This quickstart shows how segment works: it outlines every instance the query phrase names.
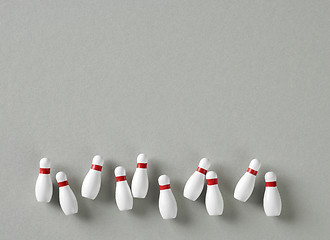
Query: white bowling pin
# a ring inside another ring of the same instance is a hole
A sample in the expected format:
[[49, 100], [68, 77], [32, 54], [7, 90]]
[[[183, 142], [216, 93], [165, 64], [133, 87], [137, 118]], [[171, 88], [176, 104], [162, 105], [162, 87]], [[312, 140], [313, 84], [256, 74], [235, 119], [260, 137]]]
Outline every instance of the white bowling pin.
[[82, 196], [86, 198], [92, 199], [94, 200], [97, 196], [99, 192], [101, 185], [101, 172], [103, 165], [104, 161], [101, 156], [97, 155], [93, 157], [93, 159], [91, 168], [87, 174], [84, 180], [82, 185], [81, 192]]
[[126, 178], [126, 170], [121, 166], [119, 166], [115, 168], [116, 184], [115, 197], [118, 208], [120, 211], [131, 210], [133, 207], [133, 198], [128, 184]]
[[160, 188], [159, 203], [159, 210], [161, 215], [163, 219], [171, 219], [176, 218], [177, 214], [177, 205], [176, 200], [171, 190], [170, 185], [170, 178], [166, 175], [161, 175], [158, 179], [159, 184]]
[[223, 198], [218, 186], [218, 180], [217, 175], [214, 171], [210, 171], [206, 174], [207, 188], [205, 200], [205, 203], [208, 214], [212, 216], [217, 215], [222, 215], [224, 206]]
[[241, 178], [237, 184], [234, 193], [234, 198], [240, 201], [245, 202], [248, 200], [252, 193], [254, 189], [256, 177], [257, 173], [260, 168], [261, 164], [259, 160], [255, 159], [253, 159], [250, 163], [247, 171]]
[[144, 154], [139, 154], [137, 158], [137, 165], [135, 173], [134, 173], [131, 185], [133, 197], [136, 198], [145, 198], [147, 194], [148, 190], [149, 182], [148, 183], [147, 165], [148, 159], [146, 155]]
[[281, 199], [277, 186], [276, 182], [277, 178], [274, 172], [267, 172], [265, 175], [266, 188], [265, 190], [263, 202], [264, 210], [267, 216], [279, 216], [281, 213], [282, 206]]
[[184, 197], [185, 197], [193, 201], [195, 201], [200, 195], [203, 189], [205, 180], [205, 175], [211, 164], [209, 160], [206, 158], [204, 158], [200, 160], [197, 170], [193, 173], [186, 183], [184, 189], [184, 194], [183, 192]]
[[63, 172], [58, 172], [56, 175], [56, 179], [58, 183], [59, 189], [59, 199], [60, 205], [65, 215], [69, 215], [74, 214], [78, 212], [78, 205], [77, 200], [72, 190], [68, 184], [67, 177], [65, 173]]
[[38, 202], [50, 202], [51, 199], [53, 194], [53, 186], [52, 181], [50, 175], [50, 165], [51, 167], [50, 161], [46, 158], [42, 158], [40, 161], [40, 168], [39, 175], [36, 182], [35, 191], [36, 198]]

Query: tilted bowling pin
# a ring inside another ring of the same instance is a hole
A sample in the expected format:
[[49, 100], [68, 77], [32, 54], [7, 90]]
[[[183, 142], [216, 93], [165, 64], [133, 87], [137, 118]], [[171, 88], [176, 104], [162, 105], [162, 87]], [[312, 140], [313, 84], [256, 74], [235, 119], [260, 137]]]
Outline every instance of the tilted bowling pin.
[[188, 180], [185, 185], [183, 196], [193, 201], [195, 201], [200, 195], [203, 189], [205, 180], [205, 175], [211, 164], [209, 160], [206, 158], [202, 158], [204, 159], [201, 159], [197, 169]]
[[148, 159], [146, 155], [144, 154], [139, 154], [137, 158], [137, 165], [135, 173], [134, 173], [131, 185], [133, 197], [136, 198], [145, 198], [147, 194], [148, 190], [149, 182], [148, 183], [147, 165]]
[[281, 210], [282, 206], [281, 199], [277, 186], [276, 182], [277, 178], [274, 172], [267, 172], [265, 175], [266, 188], [265, 190], [263, 202], [264, 210], [267, 216], [278, 216], [281, 214]]
[[92, 199], [94, 200], [97, 196], [99, 192], [101, 185], [101, 172], [103, 165], [104, 161], [101, 156], [97, 155], [93, 157], [91, 168], [87, 174], [84, 180], [82, 185], [81, 192], [82, 196], [86, 198]]
[[177, 214], [177, 205], [176, 200], [171, 190], [170, 185], [170, 178], [166, 175], [161, 175], [158, 179], [159, 184], [160, 188], [159, 203], [159, 210], [161, 215], [163, 219], [171, 219], [176, 218]]
[[241, 178], [237, 184], [234, 193], [234, 198], [240, 201], [245, 202], [248, 200], [252, 193], [254, 189], [256, 177], [257, 173], [260, 168], [261, 164], [259, 160], [255, 159], [253, 159], [250, 163], [247, 171]]
[[208, 214], [212, 216], [217, 215], [222, 215], [224, 206], [223, 198], [218, 186], [218, 180], [217, 175], [214, 171], [210, 171], [206, 173], [207, 188], [205, 200], [205, 203]]
[[63, 172], [58, 172], [56, 175], [56, 179], [58, 183], [59, 189], [59, 199], [60, 205], [65, 215], [69, 215], [74, 214], [78, 212], [78, 205], [77, 200], [72, 190], [68, 184], [67, 177], [65, 173]]
[[36, 198], [38, 202], [50, 202], [51, 199], [53, 194], [53, 186], [52, 181], [50, 175], [50, 165], [51, 167], [50, 161], [46, 158], [42, 158], [40, 161], [40, 168], [39, 175], [36, 182], [35, 191]]
[[118, 208], [120, 211], [131, 210], [133, 207], [133, 198], [128, 184], [126, 178], [126, 170], [121, 166], [119, 166], [115, 168], [116, 184], [115, 197]]

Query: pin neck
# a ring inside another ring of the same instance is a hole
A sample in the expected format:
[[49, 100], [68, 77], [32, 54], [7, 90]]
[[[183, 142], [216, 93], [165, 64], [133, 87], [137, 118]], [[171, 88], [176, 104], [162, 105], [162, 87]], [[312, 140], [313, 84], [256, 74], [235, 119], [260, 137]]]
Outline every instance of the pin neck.
[[126, 176], [118, 176], [120, 177], [116, 177], [116, 182], [124, 181], [128, 180], [126, 178]]
[[91, 169], [98, 171], [101, 171], [102, 170], [102, 166], [100, 165], [92, 164]]
[[163, 190], [170, 189], [170, 184], [166, 184], [168, 185], [160, 185], [160, 190]]
[[65, 181], [59, 182], [58, 185], [59, 187], [63, 187], [68, 185], [68, 181], [67, 180]]
[[257, 175], [258, 171], [253, 170], [252, 168], [248, 168], [247, 172], [255, 176]]
[[212, 179], [207, 179], [207, 185], [214, 185], [218, 184], [218, 179], [216, 178]]
[[50, 168], [40, 168], [40, 174], [50, 174]]
[[198, 167], [196, 171], [201, 173], [205, 175], [207, 172], [207, 170], [200, 167]]
[[137, 163], [137, 168], [142, 168], [146, 169], [147, 167], [147, 163]]
[[277, 185], [276, 181], [272, 181], [274, 182], [266, 182], [266, 187], [276, 187]]

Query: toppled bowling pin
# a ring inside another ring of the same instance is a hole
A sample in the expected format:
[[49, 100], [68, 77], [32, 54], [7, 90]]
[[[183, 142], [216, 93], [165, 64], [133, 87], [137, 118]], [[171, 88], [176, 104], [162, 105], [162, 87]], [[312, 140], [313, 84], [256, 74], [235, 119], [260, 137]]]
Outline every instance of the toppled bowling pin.
[[133, 207], [133, 198], [131, 192], [131, 191], [127, 182], [126, 175], [126, 170], [121, 166], [119, 166], [115, 168], [116, 184], [115, 197], [118, 208], [120, 211], [131, 210]]
[[73, 192], [68, 183], [67, 179], [67, 175], [63, 172], [58, 172], [56, 175], [56, 179], [58, 183], [59, 189], [59, 199], [60, 205], [65, 215], [69, 215], [74, 214], [78, 212], [78, 205], [77, 200]]
[[273, 172], [267, 172], [265, 175], [266, 188], [265, 190], [263, 202], [264, 210], [267, 216], [279, 216], [281, 213], [282, 206], [281, 199], [277, 186], [276, 180], [277, 180], [276, 174]]
[[177, 214], [177, 205], [176, 200], [171, 190], [170, 183], [170, 178], [166, 175], [161, 175], [158, 179], [160, 189], [159, 202], [159, 210], [161, 215], [163, 219], [171, 219], [176, 218]]
[[85, 177], [82, 185], [81, 192], [82, 196], [93, 200], [96, 198], [99, 192], [101, 185], [101, 172], [103, 165], [104, 161], [101, 156], [97, 155], [93, 157], [91, 168]]
[[223, 198], [218, 186], [218, 180], [217, 175], [214, 171], [210, 171], [206, 173], [207, 188], [205, 200], [205, 203], [208, 214], [212, 216], [217, 215], [222, 215], [224, 206]]
[[40, 168], [39, 175], [36, 182], [35, 191], [36, 198], [38, 202], [50, 202], [51, 199], [53, 194], [53, 186], [52, 181], [50, 175], [50, 168], [51, 164], [49, 160], [46, 158], [42, 158], [40, 161]]
[[202, 158], [204, 159], [201, 159], [197, 169], [188, 180], [185, 185], [183, 196], [193, 201], [195, 201], [200, 195], [203, 189], [205, 180], [205, 175], [211, 164], [209, 160], [206, 158]]
[[146, 155], [144, 154], [139, 154], [137, 158], [137, 165], [135, 173], [134, 173], [131, 185], [132, 193], [134, 198], [145, 198], [147, 194], [148, 190], [149, 182], [148, 183], [147, 165], [148, 159]]
[[234, 198], [240, 201], [245, 202], [248, 200], [252, 193], [254, 189], [256, 177], [257, 173], [260, 168], [261, 164], [259, 160], [255, 159], [253, 159], [250, 163], [247, 171], [241, 178], [237, 184], [234, 193]]

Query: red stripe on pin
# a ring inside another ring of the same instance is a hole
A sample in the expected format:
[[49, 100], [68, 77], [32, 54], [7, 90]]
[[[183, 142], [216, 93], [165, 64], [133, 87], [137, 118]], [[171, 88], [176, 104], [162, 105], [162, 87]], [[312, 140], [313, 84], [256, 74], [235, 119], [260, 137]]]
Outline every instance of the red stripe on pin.
[[253, 174], [251, 175], [255, 175], [256, 176], [258, 172], [259, 171], [256, 171], [250, 168], [248, 168], [247, 172]]
[[163, 190], [170, 189], [170, 184], [166, 184], [168, 185], [160, 185], [160, 190]]
[[197, 171], [205, 175], [207, 172], [207, 170], [202, 168], [198, 167], [196, 171]]
[[94, 164], [92, 164], [91, 169], [98, 171], [101, 171], [102, 170], [102, 166]]
[[207, 179], [207, 185], [213, 185], [218, 184], [218, 179], [216, 178], [212, 179]]
[[50, 174], [50, 168], [40, 168], [40, 174]]
[[120, 177], [116, 177], [116, 182], [125, 181], [126, 180], [126, 176], [118, 176]]
[[276, 187], [277, 186], [276, 181], [272, 181], [274, 182], [266, 182], [266, 187]]
[[147, 168], [147, 163], [137, 163], [137, 168]]
[[59, 187], [63, 187], [68, 185], [68, 181], [61, 181], [63, 182], [59, 182], [58, 185]]

